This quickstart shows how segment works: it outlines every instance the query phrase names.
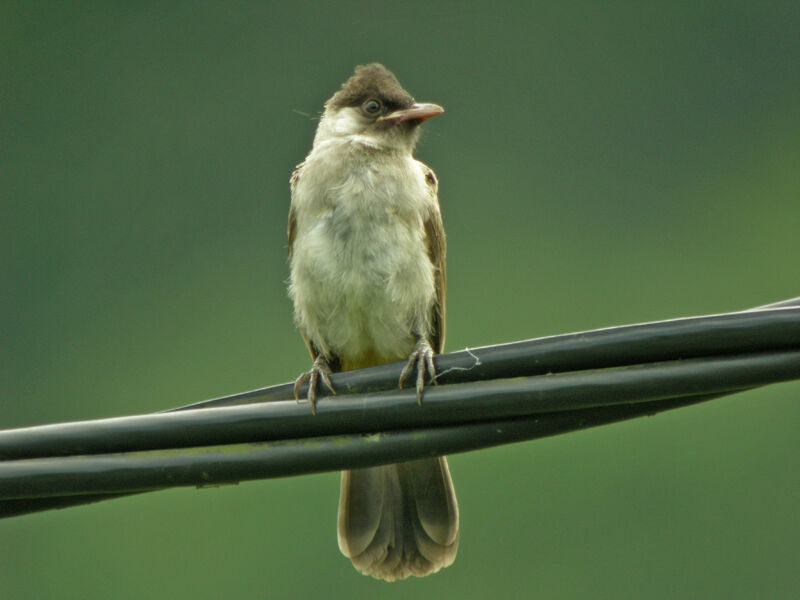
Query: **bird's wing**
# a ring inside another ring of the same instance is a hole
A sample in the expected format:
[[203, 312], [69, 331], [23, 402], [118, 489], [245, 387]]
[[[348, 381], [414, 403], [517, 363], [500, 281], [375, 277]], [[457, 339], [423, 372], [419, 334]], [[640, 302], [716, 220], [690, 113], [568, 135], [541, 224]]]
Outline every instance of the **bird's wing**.
[[[288, 257], [291, 261], [293, 246], [296, 233], [296, 218], [293, 203], [291, 203], [289, 212], [287, 229], [288, 245]], [[290, 178], [290, 188], [292, 199], [294, 196], [295, 192], [300, 176], [301, 171], [304, 165], [304, 162], [302, 162], [296, 166]]]
[[421, 163], [424, 170], [426, 182], [433, 201], [431, 208], [423, 219], [429, 258], [435, 269], [434, 275], [436, 296], [431, 315], [432, 333], [430, 342], [435, 352], [440, 353], [444, 350], [445, 332], [446, 276], [446, 244], [445, 233], [438, 198], [438, 181], [432, 169]]
[[[290, 204], [287, 229], [288, 245], [288, 257], [291, 261], [293, 250], [293, 246], [296, 235], [296, 231], [297, 225], [295, 212], [293, 204]], [[294, 197], [295, 192], [304, 163], [300, 163], [294, 170], [290, 179], [290, 188], [292, 197]], [[303, 340], [307, 346], [313, 360], [315, 360], [319, 354], [319, 352], [311, 341], [300, 327], [298, 327]]]

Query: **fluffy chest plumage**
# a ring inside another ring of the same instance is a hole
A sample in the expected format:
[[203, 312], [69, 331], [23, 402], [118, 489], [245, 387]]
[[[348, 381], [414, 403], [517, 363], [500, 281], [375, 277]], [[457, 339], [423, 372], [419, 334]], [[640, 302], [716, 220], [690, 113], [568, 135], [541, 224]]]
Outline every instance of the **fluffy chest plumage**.
[[292, 249], [290, 293], [300, 328], [319, 351], [353, 362], [369, 355], [380, 362], [405, 358], [413, 347], [417, 336], [429, 334], [431, 309], [435, 295], [433, 266], [428, 255], [422, 216], [433, 200], [426, 186], [421, 166], [410, 157], [366, 153], [353, 155], [309, 156], [302, 170], [291, 200], [297, 227]]

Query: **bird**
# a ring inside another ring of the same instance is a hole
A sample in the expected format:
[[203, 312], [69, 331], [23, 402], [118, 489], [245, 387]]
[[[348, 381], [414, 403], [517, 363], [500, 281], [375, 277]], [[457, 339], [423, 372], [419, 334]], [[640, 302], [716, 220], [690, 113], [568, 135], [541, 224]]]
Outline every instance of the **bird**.
[[[295, 398], [302, 384], [308, 382], [307, 398], [315, 414], [318, 386], [323, 384], [335, 395], [331, 373], [405, 360], [398, 386], [416, 369], [416, 400], [421, 403], [426, 376], [436, 384], [434, 355], [443, 351], [445, 334], [446, 240], [438, 197], [438, 180], [432, 169], [413, 157], [422, 122], [445, 112], [438, 104], [416, 102], [390, 70], [378, 62], [359, 66], [326, 103], [309, 153], [290, 178], [291, 200], [288, 223], [289, 291], [297, 326], [312, 356], [312, 368], [296, 378]], [[341, 551], [360, 573], [388, 581], [431, 574], [454, 563], [459, 541], [459, 517], [457, 501], [446, 457], [436, 457], [342, 472], [338, 516], [338, 543]]]

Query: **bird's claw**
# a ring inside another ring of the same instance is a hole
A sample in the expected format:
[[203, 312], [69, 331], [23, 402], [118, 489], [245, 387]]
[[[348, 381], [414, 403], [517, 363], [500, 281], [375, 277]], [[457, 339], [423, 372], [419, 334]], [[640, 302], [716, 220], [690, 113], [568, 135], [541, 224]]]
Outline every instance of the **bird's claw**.
[[436, 371], [434, 363], [434, 352], [429, 342], [425, 338], [420, 338], [411, 354], [410, 354], [406, 364], [401, 373], [398, 387], [402, 388], [404, 381], [415, 367], [417, 368], [416, 388], [417, 405], [421, 405], [425, 374], [427, 372], [432, 382], [436, 385]]
[[301, 374], [295, 381], [293, 390], [295, 400], [299, 402], [299, 390], [303, 383], [308, 382], [308, 387], [307, 398], [311, 406], [312, 414], [316, 415], [316, 393], [319, 380], [321, 379], [332, 394], [336, 394], [330, 378], [332, 372], [326, 360], [321, 356], [317, 356], [310, 370]]

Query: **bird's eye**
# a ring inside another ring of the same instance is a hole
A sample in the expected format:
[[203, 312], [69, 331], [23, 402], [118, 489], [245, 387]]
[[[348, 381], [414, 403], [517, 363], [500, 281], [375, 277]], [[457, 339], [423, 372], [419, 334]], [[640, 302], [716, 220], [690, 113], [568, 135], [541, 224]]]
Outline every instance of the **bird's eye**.
[[362, 105], [362, 109], [366, 114], [371, 115], [376, 115], [382, 110], [382, 106], [379, 100], [373, 99], [367, 99]]

